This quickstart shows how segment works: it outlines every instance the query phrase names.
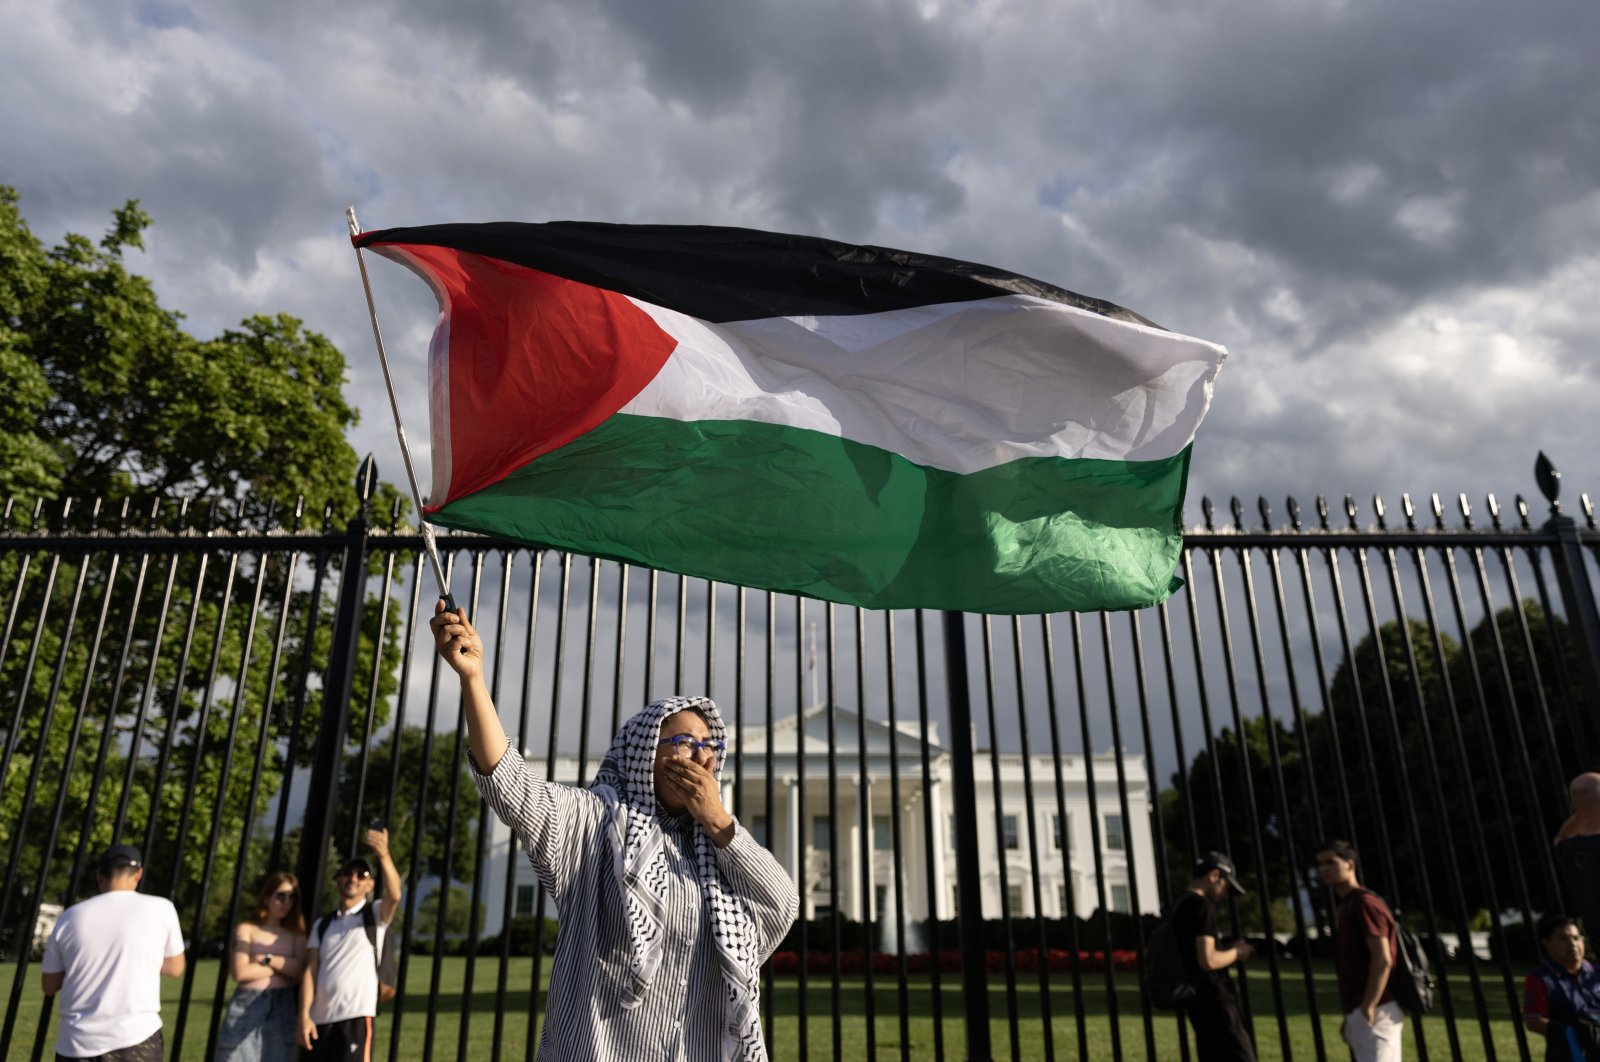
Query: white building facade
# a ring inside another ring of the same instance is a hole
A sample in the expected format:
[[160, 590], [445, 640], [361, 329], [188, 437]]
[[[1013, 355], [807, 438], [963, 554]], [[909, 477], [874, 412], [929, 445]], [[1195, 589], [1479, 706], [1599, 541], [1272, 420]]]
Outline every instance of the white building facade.
[[[741, 738], [733, 728], [723, 778], [725, 803], [751, 833], [771, 850], [796, 882], [802, 898], [801, 918], [813, 919], [836, 909], [853, 920], [893, 921], [896, 826], [898, 822], [900, 887], [907, 921], [954, 918], [959, 906], [951, 754], [941, 743], [936, 724], [925, 736], [914, 720], [894, 729], [869, 718], [863, 758], [858, 716], [839, 708], [834, 721], [833, 800], [830, 807], [828, 709], [819, 705], [777, 721], [771, 736], [771, 809], [767, 806], [769, 750], [766, 728], [746, 726]], [[1127, 813], [1119, 789], [1117, 756], [1109, 753], [1061, 758], [1059, 801], [1056, 762], [1048, 755], [998, 754], [1000, 817], [995, 816], [995, 753], [978, 751], [975, 766], [982, 917], [1063, 917], [1070, 909], [1085, 918], [1103, 905], [1115, 912], [1160, 912], [1150, 820], [1152, 797], [1143, 756], [1122, 756]], [[496, 820], [492, 824], [484, 885], [484, 934], [498, 933], [504, 916], [509, 830]], [[519, 849], [511, 887], [512, 916], [532, 915], [536, 909], [539, 888], [533, 869]], [[564, 755], [556, 761], [555, 781], [573, 785], [579, 776], [576, 758]], [[863, 843], [862, 800], [871, 837]], [[598, 759], [589, 758], [586, 777], [592, 778]], [[1091, 805], [1088, 777], [1092, 768], [1095, 798]], [[542, 774], [546, 759], [529, 756]], [[924, 782], [924, 744], [929, 768]]]

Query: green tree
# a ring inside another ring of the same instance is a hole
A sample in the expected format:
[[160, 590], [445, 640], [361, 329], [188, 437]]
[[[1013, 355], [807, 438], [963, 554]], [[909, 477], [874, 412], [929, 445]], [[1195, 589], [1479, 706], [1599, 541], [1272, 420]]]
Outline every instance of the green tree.
[[[341, 851], [370, 819], [386, 816], [397, 861], [404, 867], [416, 863], [419, 874], [470, 883], [476, 870], [476, 829], [480, 798], [463, 759], [454, 755], [454, 733], [435, 733], [424, 771], [424, 753], [428, 735], [424, 728], [407, 726], [400, 729], [400, 760], [397, 774], [393, 768], [395, 743], [392, 734], [370, 750], [365, 781], [358, 800], [359, 762], [348, 757], [340, 786], [334, 838]], [[454, 816], [450, 813], [454, 793]]]
[[[1296, 893], [1309, 879], [1303, 866], [1290, 866], [1283, 840], [1292, 835], [1298, 864], [1309, 865], [1310, 849], [1320, 838], [1312, 801], [1316, 797], [1323, 834], [1352, 834], [1363, 854], [1363, 883], [1399, 896], [1414, 915], [1420, 914], [1425, 877], [1445, 930], [1486, 910], [1504, 910], [1520, 903], [1506, 869], [1510, 860], [1525, 869], [1534, 909], [1555, 901], [1544, 873], [1550, 835], [1565, 813], [1562, 797], [1566, 779], [1578, 770], [1591, 725], [1567, 697], [1559, 675], [1577, 675], [1574, 647], [1563, 620], [1547, 616], [1536, 601], [1526, 600], [1476, 624], [1467, 647], [1416, 618], [1381, 625], [1376, 636], [1364, 636], [1330, 676], [1327, 712], [1307, 714], [1303, 744], [1289, 725], [1274, 719], [1288, 823], [1276, 805], [1264, 722], [1246, 720], [1249, 775], [1254, 783], [1271, 896]], [[1201, 848], [1221, 842], [1217, 787], [1236, 862], [1249, 888], [1259, 887], [1244, 811], [1244, 764], [1237, 734], [1224, 728], [1188, 767], [1186, 780], [1176, 774], [1158, 802], [1174, 865], [1182, 868], [1188, 817], [1193, 817]], [[1475, 808], [1483, 826], [1481, 853], [1470, 820]], [[1414, 836], [1406, 813], [1407, 803], [1417, 817]]]
[[[9, 858], [5, 921], [25, 917], [47, 858], [44, 898], [69, 901], [93, 888], [87, 870], [71, 881], [69, 868], [119, 836], [148, 846], [153, 889], [171, 894], [188, 924], [190, 910], [228, 911], [236, 872], [246, 893], [267, 867], [242, 864], [263, 810], [294, 766], [307, 764], [318, 725], [334, 598], [345, 575], [369, 580], [379, 569], [344, 574], [337, 555], [323, 561], [321, 583], [309, 579], [310, 556], [291, 569], [292, 550], [218, 554], [88, 550], [53, 556], [0, 533], [0, 583], [19, 618], [0, 656], [0, 858]], [[11, 189], [0, 188], [0, 384], [12, 400], [0, 412], [0, 493], [80, 501], [69, 515], [59, 500], [46, 510], [49, 523], [78, 529], [152, 520], [165, 531], [191, 534], [263, 528], [269, 508], [285, 516], [303, 496], [333, 531], [357, 513], [356, 454], [343, 437], [357, 417], [341, 393], [346, 367], [336, 347], [289, 316], [255, 316], [211, 339], [196, 339], [122, 258], [151, 222], [134, 201], [121, 208], [98, 244], [74, 233], [48, 249], [30, 232]], [[353, 736], [384, 726], [398, 682], [398, 603], [390, 602], [386, 619], [370, 583], [351, 706]], [[404, 512], [386, 484], [377, 492], [376, 513]], [[298, 717], [300, 737], [291, 763], [282, 745]], [[193, 926], [196, 936], [225, 928]]]
[[412, 938], [430, 942], [434, 939], [438, 924], [438, 913], [441, 899], [449, 892], [445, 904], [444, 931], [447, 940], [460, 938], [468, 935], [470, 918], [470, 895], [467, 889], [452, 884], [448, 889], [437, 887], [428, 893], [418, 904], [415, 929]]

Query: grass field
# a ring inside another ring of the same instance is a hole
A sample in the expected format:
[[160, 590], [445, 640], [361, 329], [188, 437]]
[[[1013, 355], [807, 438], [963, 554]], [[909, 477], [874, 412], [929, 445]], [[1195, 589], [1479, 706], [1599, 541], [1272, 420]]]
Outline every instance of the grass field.
[[[379, 1019], [376, 1060], [487, 1059], [493, 1056], [498, 960], [478, 959], [469, 996], [465, 958], [441, 959], [434, 991], [432, 959], [415, 957], [406, 974], [407, 1002], [401, 1015], [386, 1007]], [[1097, 1059], [1149, 1057], [1136, 980], [1132, 974], [1118, 974], [1114, 1023], [1102, 975], [1084, 975], [1082, 1055], [1070, 974], [1051, 975], [1049, 1004], [1055, 1058]], [[827, 975], [808, 979], [804, 1036], [800, 1022], [798, 977], [779, 978], [772, 999], [776, 1021], [768, 1036], [773, 1060], [835, 1058], [833, 983]], [[863, 977], [842, 978], [838, 993], [839, 1058], [901, 1058], [900, 1002], [897, 982], [880, 978], [874, 983], [874, 1039], [869, 1053], [866, 1016], [868, 996]], [[1317, 1058], [1315, 1032], [1303, 982], [1297, 976], [1284, 982], [1284, 1020], [1289, 1050], [1286, 1054], [1264, 966], [1250, 982], [1258, 1052], [1262, 1060]], [[958, 982], [946, 974], [942, 988], [943, 1020], [936, 1029], [930, 976], [913, 977], [906, 991], [907, 1041], [911, 1059], [937, 1058], [936, 1032], [942, 1031], [944, 1058], [964, 1058], [963, 1003]], [[1015, 1051], [1003, 974], [991, 977], [992, 1050], [995, 1058], [1045, 1059], [1046, 1033], [1036, 975], [1018, 975]], [[203, 1059], [219, 967], [215, 959], [194, 963], [195, 977], [181, 1043], [176, 1039], [183, 981], [164, 982], [164, 1018], [169, 1058]], [[529, 1028], [527, 1009], [532, 959], [512, 959], [506, 970], [507, 994], [500, 1041], [502, 1058], [522, 1060]], [[1465, 973], [1451, 970], [1449, 987], [1456, 1004], [1461, 1059], [1489, 1058]], [[36, 968], [31, 966], [18, 1005], [7, 1059], [29, 1058], [42, 1010]], [[1519, 1049], [1503, 983], [1486, 986], [1488, 1025], [1498, 1059], [1519, 1058]], [[1337, 1031], [1337, 997], [1330, 967], [1319, 966], [1315, 982], [1326, 1058], [1347, 1058]], [[1177, 1021], [1160, 1012], [1152, 1016], [1154, 1058], [1179, 1059]], [[1453, 1058], [1441, 1006], [1423, 1022], [1429, 1058]], [[1414, 1035], [1408, 1031], [1407, 1058], [1420, 1058]], [[52, 1017], [43, 1047], [50, 1058], [55, 1023]], [[431, 993], [436, 1003], [431, 1028], [426, 1001]], [[399, 1044], [391, 1056], [391, 1040], [398, 1022]], [[9, 999], [13, 979], [0, 978]]]

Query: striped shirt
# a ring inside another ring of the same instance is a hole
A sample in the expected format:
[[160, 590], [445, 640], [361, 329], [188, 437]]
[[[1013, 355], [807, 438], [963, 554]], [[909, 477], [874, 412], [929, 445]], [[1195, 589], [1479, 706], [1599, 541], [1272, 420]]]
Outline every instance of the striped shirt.
[[[715, 1060], [722, 1056], [724, 986], [706, 904], [696, 878], [693, 818], [659, 813], [668, 865], [664, 948], [653, 986], [636, 1009], [622, 1006], [630, 975], [626, 912], [605, 830], [605, 805], [592, 792], [534, 778], [521, 756], [509, 750], [487, 776], [471, 768], [482, 797], [524, 846], [544, 888], [553, 897], [560, 926], [538, 1056], [544, 1062], [579, 1060]], [[730, 843], [716, 852], [717, 865], [730, 890], [742, 897], [755, 924], [760, 955], [769, 956], [791, 926], [798, 908], [797, 893], [780, 864], [740, 825]]]

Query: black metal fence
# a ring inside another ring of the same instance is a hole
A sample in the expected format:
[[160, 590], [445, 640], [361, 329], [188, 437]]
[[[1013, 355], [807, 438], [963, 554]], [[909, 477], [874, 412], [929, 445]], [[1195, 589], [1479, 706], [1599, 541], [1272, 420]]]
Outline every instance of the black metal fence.
[[[1214, 517], [1187, 537], [1182, 588], [1166, 605], [1136, 613], [1004, 618], [865, 612], [461, 535], [442, 538], [456, 598], [477, 617], [502, 718], [549, 777], [582, 784], [620, 721], [648, 699], [684, 690], [716, 697], [731, 727], [726, 793], [735, 812], [796, 876], [803, 916], [764, 973], [764, 1017], [775, 1058], [1189, 1058], [1182, 1022], [1150, 1006], [1138, 979], [1144, 940], [1200, 851], [1231, 850], [1251, 892], [1226, 913], [1227, 931], [1259, 941], [1259, 958], [1236, 973], [1262, 1058], [1340, 1057], [1327, 897], [1307, 868], [1320, 837], [1347, 836], [1361, 849], [1364, 882], [1382, 891], [1434, 950], [1444, 972], [1436, 1011], [1410, 1027], [1419, 1057], [1534, 1057], [1520, 1022], [1521, 976], [1536, 956], [1533, 917], [1561, 905], [1549, 838], [1566, 813], [1566, 780], [1600, 764], [1600, 536], [1586, 495], [1579, 515], [1535, 522], [1526, 504], [1394, 512], [1354, 505]], [[55, 1029], [34, 968], [55, 912], [94, 891], [93, 858], [115, 839], [142, 845], [150, 868], [144, 888], [176, 902], [193, 958], [166, 1014], [170, 1057], [209, 1058], [227, 993], [226, 941], [268, 871], [293, 868], [313, 897], [371, 817], [387, 819], [403, 877], [401, 997], [380, 1018], [378, 1047], [390, 1057], [533, 1057], [555, 917], [466, 777], [455, 686], [433, 655], [425, 624], [436, 596], [415, 533], [361, 516], [345, 527], [307, 527], [305, 515], [61, 504], [5, 511], [0, 533], [0, 946], [9, 965], [0, 1055], [41, 1057]]]

